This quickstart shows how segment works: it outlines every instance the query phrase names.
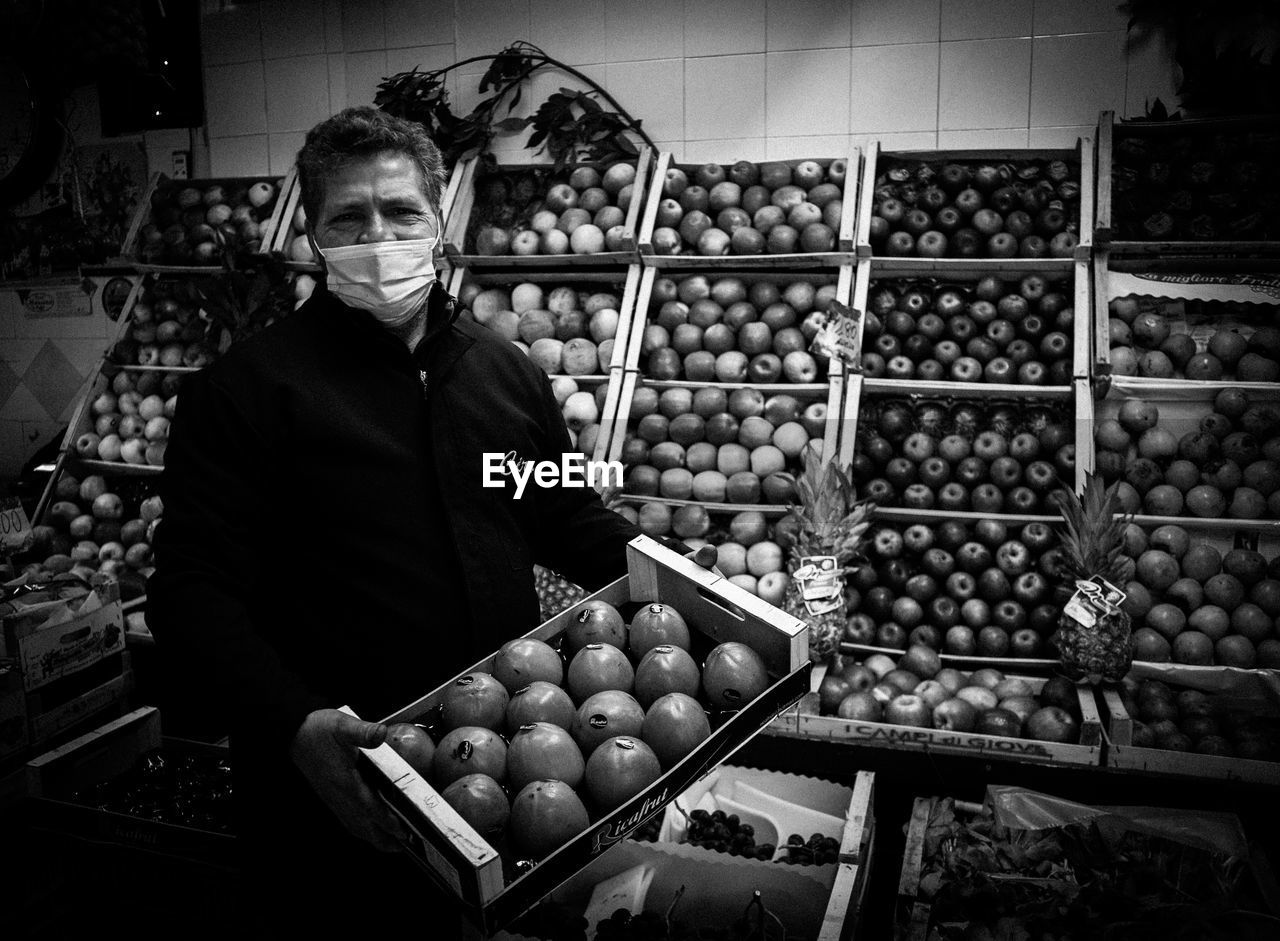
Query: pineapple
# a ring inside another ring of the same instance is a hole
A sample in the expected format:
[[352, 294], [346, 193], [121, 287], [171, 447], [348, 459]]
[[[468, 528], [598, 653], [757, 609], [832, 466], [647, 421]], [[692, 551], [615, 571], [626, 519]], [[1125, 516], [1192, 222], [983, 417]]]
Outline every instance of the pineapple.
[[[1100, 476], [1088, 474], [1081, 496], [1065, 489], [1060, 507], [1065, 526], [1061, 533], [1062, 567], [1068, 597], [1075, 592], [1075, 582], [1099, 576], [1118, 587], [1125, 583], [1129, 561], [1123, 553], [1123, 535], [1132, 516], [1119, 516], [1118, 482], [1106, 488]], [[1074, 680], [1086, 679], [1095, 686], [1099, 681], [1118, 682], [1127, 674], [1132, 660], [1131, 618], [1125, 611], [1102, 615], [1093, 627], [1086, 627], [1063, 613], [1054, 637], [1065, 675]]]
[[[545, 622], [563, 611], [585, 599], [588, 594], [582, 587], [569, 581], [562, 576], [540, 565], [534, 565], [535, 589], [539, 601], [541, 622]], [[604, 507], [617, 511], [621, 506], [621, 489], [616, 487], [608, 487], [600, 494]]]
[[[875, 505], [869, 501], [856, 501], [853, 486], [846, 472], [834, 461], [824, 464], [813, 449], [805, 451], [804, 469], [796, 483], [801, 505], [789, 507], [789, 515], [795, 530], [795, 542], [790, 548], [789, 571], [793, 574], [806, 556], [835, 556], [839, 574], [842, 578], [852, 572], [851, 563], [859, 556]], [[810, 625], [809, 653], [812, 661], [821, 663], [838, 650], [848, 615], [843, 597], [835, 610], [814, 616], [806, 609], [798, 583], [791, 579], [783, 603], [784, 610]]]

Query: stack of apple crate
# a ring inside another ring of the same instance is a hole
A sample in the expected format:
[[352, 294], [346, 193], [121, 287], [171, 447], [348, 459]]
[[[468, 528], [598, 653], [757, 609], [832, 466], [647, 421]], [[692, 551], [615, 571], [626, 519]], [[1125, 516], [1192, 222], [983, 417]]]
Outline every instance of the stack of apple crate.
[[[866, 312], [859, 353], [862, 368], [846, 404], [847, 450], [860, 493], [878, 503], [866, 564], [855, 575], [844, 652], [860, 660], [875, 653], [895, 657], [916, 643], [938, 650], [945, 667], [997, 669], [1004, 675], [1045, 676], [1054, 662], [1046, 642], [1058, 621], [1041, 561], [1052, 547], [1058, 514], [1051, 495], [1060, 483], [1076, 489], [1082, 481], [1074, 453], [1088, 434], [1094, 144], [1086, 137], [1073, 147], [1053, 149], [887, 152], [872, 143], [863, 162], [853, 307]], [[1041, 761], [1099, 764], [1102, 754], [1092, 730], [1079, 744], [1020, 750], [998, 736], [957, 735], [818, 716], [816, 703], [774, 723], [779, 734]], [[947, 548], [942, 562], [927, 555], [931, 548]]]
[[[624, 511], [651, 535], [671, 535], [695, 546], [708, 542], [720, 548], [719, 567], [735, 584], [779, 605], [787, 582], [784, 541], [774, 529], [796, 496], [784, 474], [802, 471], [804, 451], [817, 448], [824, 461], [838, 456], [842, 446], [840, 417], [851, 385], [843, 363], [816, 360], [807, 350], [827, 302], [852, 303], [854, 234], [860, 153], [755, 164], [682, 164], [662, 152], [650, 184], [640, 238], [642, 277], [618, 387], [606, 403], [607, 457], [625, 468]], [[807, 222], [818, 222], [808, 243], [796, 240]], [[773, 241], [766, 241], [764, 219], [772, 211]], [[731, 233], [754, 232], [755, 242]], [[791, 242], [779, 241], [782, 231], [791, 231]]]
[[[182, 377], [203, 368], [225, 349], [226, 336], [202, 316], [194, 279], [220, 276], [224, 270], [215, 255], [199, 248], [215, 244], [201, 227], [231, 227], [219, 234], [227, 241], [235, 228], [242, 243], [259, 242], [264, 249], [274, 237], [283, 208], [278, 179], [169, 180], [157, 174], [142, 199], [123, 248], [135, 267], [134, 283], [106, 352], [83, 385], [51, 478], [34, 514], [39, 543], [30, 560], [41, 577], [68, 571], [85, 578], [98, 574], [117, 578], [126, 616], [126, 636], [133, 642], [150, 642], [144, 621], [145, 583], [151, 564], [149, 545], [162, 510], [153, 485], [162, 470], [169, 425]], [[128, 687], [123, 682], [112, 701], [95, 703], [94, 714], [118, 703]]]
[[[1280, 681], [1280, 479], [1280, 202], [1268, 170], [1280, 151], [1280, 123], [1269, 117], [1123, 124], [1104, 111], [1098, 125], [1097, 221], [1094, 239], [1094, 337], [1091, 352], [1090, 435], [1080, 441], [1081, 466], [1121, 483], [1126, 509], [1137, 514], [1125, 552], [1136, 564], [1134, 579], [1125, 586], [1138, 645], [1135, 677], [1166, 682], [1176, 692], [1229, 695], [1249, 706], [1256, 720], [1276, 722], [1276, 708], [1266, 690]], [[1190, 748], [1165, 728], [1154, 739], [1134, 733], [1134, 721], [1159, 722], [1146, 701], [1109, 690], [1102, 701], [1108, 721], [1107, 765], [1127, 770], [1280, 783], [1280, 762], [1262, 760], [1248, 744], [1190, 741]]]

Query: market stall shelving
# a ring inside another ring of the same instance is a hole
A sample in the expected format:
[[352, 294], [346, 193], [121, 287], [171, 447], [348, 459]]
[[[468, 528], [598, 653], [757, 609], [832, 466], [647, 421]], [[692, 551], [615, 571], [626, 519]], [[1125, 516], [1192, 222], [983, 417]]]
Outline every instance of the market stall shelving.
[[[660, 204], [664, 197], [664, 183], [668, 170], [677, 169], [695, 175], [700, 165], [678, 162], [671, 152], [663, 151], [658, 154], [646, 203], [644, 219], [639, 238], [639, 250], [645, 265], [663, 269], [719, 267], [796, 268], [837, 267], [852, 263], [855, 249], [858, 189], [862, 155], [858, 148], [841, 157], [807, 158], [771, 161], [793, 167], [812, 160], [829, 173], [833, 165], [844, 162], [845, 175], [842, 181], [841, 212], [833, 250], [813, 253], [793, 252], [758, 255], [729, 254], [718, 256], [698, 255], [691, 248], [688, 254], [662, 254], [654, 243], [654, 233]], [[731, 165], [725, 164], [721, 167], [727, 171]]]
[[[1093, 246], [1094, 210], [1094, 140], [1083, 136], [1070, 148], [983, 149], [892, 151], [882, 148], [877, 140], [869, 144], [863, 156], [863, 167], [858, 218], [856, 251], [859, 258], [891, 258], [874, 254], [870, 239], [872, 214], [876, 199], [877, 179], [882, 169], [890, 163], [919, 164], [1005, 164], [1022, 161], [1063, 161], [1077, 169], [1079, 190], [1079, 212], [1077, 218], [1067, 222], [1076, 224], [1078, 240], [1072, 251], [1071, 258], [1088, 262]], [[993, 258], [973, 259], [918, 257], [892, 257], [893, 262], [906, 268], [924, 272], [935, 270], [937, 264], [965, 260], [981, 260], [1003, 264], [1008, 272], [1034, 268], [1042, 258]]]

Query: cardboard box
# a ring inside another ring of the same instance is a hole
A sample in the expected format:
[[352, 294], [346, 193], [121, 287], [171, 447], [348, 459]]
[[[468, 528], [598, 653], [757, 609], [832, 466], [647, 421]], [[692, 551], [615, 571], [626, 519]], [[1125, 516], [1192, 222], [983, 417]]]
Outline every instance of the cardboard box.
[[22, 675], [24, 688], [28, 692], [88, 667], [124, 649], [124, 623], [118, 584], [113, 580], [105, 580], [89, 589], [76, 582], [18, 596], [0, 605], [0, 616], [8, 653], [17, 660]]
[[26, 701], [21, 674], [14, 661], [0, 661], [0, 759], [21, 751], [28, 745], [28, 734], [26, 708]]
[[[521, 874], [505, 867], [498, 852], [443, 801], [438, 791], [408, 765], [389, 745], [363, 751], [369, 780], [411, 831], [407, 850], [439, 883], [459, 898], [485, 932], [504, 926], [606, 850], [614, 846], [705, 773], [732, 755], [809, 687], [808, 630], [803, 623], [642, 535], [628, 546], [628, 574], [590, 597], [618, 606], [660, 600], [677, 608], [692, 629], [714, 644], [729, 641], [745, 642], [760, 654], [776, 682], [712, 732], [711, 736], [646, 790], [591, 823], [587, 830]], [[437, 707], [449, 682], [386, 718], [385, 722], [418, 721]], [[568, 628], [577, 605], [526, 635], [552, 642]], [[464, 672], [492, 670], [492, 655]]]

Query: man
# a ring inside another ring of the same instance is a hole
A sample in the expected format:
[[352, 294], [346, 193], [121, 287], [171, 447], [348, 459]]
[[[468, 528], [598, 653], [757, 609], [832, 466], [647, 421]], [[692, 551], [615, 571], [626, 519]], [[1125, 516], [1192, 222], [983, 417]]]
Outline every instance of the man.
[[[539, 621], [531, 566], [537, 560], [592, 588], [625, 574], [625, 544], [639, 532], [602, 505], [591, 490], [529, 487], [523, 495], [482, 486], [485, 452], [557, 460], [571, 445], [547, 378], [518, 349], [473, 323], [458, 321], [454, 301], [434, 278], [433, 255], [440, 245], [441, 158], [421, 127], [370, 108], [354, 108], [328, 119], [309, 132], [297, 162], [309, 234], [326, 269], [325, 284], [289, 319], [230, 349], [219, 363], [184, 380], [161, 486], [166, 508], [149, 592], [149, 618], [170, 671], [208, 681], [210, 705], [229, 719], [249, 882], [291, 935], [305, 929], [307, 916], [328, 934], [357, 906], [384, 923], [389, 913], [375, 901], [393, 883], [419, 889], [425, 880], [403, 856], [380, 856], [368, 848], [397, 849], [398, 824], [355, 771], [357, 748], [381, 744], [386, 727], [370, 722], [412, 701]], [[349, 704], [362, 721], [335, 711]]]

